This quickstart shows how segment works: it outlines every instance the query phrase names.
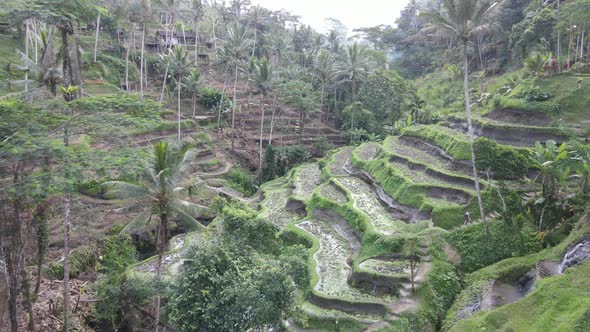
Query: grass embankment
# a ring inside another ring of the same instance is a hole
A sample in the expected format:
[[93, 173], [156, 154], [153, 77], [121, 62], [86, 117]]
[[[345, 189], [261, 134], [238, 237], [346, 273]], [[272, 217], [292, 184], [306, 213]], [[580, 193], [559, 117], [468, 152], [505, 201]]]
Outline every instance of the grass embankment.
[[486, 284], [491, 280], [513, 280], [518, 278], [534, 268], [540, 260], [560, 261], [567, 249], [590, 234], [590, 214], [586, 213], [578, 222], [575, 228], [566, 239], [556, 246], [526, 256], [508, 258], [478, 270], [466, 276], [465, 280], [466, 288], [461, 293], [447, 314], [445, 319], [444, 330], [461, 331], [486, 330], [519, 331], [587, 331], [590, 327], [590, 273], [590, 262], [569, 268], [564, 274], [536, 280], [535, 289], [521, 300], [490, 311], [480, 312], [469, 318], [458, 321], [457, 314], [481, 293]]
[[[397, 167], [394, 167], [389, 160], [395, 155], [383, 149], [376, 159], [366, 162], [362, 160], [353, 152], [352, 161], [354, 165], [368, 171], [387, 194], [401, 204], [417, 208], [423, 211], [431, 211], [431, 216], [435, 226], [445, 229], [450, 229], [459, 225], [463, 222], [463, 215], [467, 209], [474, 217], [479, 215], [475, 200], [471, 199], [474, 195], [473, 191], [464, 188], [459, 186], [454, 186], [442, 183], [428, 184], [430, 183], [417, 183]], [[442, 192], [448, 191], [455, 195], [462, 195], [470, 201], [467, 205], [451, 202], [444, 199], [436, 198], [429, 195], [433, 189]], [[453, 140], [453, 136], [448, 135], [443, 136], [447, 140]], [[451, 145], [445, 144], [449, 149], [454, 150]], [[418, 131], [422, 133], [426, 131]]]

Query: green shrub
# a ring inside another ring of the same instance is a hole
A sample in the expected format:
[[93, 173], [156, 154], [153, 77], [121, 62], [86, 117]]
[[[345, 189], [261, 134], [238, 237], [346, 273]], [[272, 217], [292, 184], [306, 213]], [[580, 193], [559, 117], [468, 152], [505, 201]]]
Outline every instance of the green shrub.
[[323, 157], [327, 151], [333, 149], [334, 147], [328, 140], [326, 137], [320, 137], [315, 139], [312, 145], [313, 151], [313, 155], [317, 157]]
[[228, 179], [230, 187], [241, 192], [246, 196], [251, 196], [255, 194], [258, 188], [254, 184], [253, 177], [248, 173], [240, 168], [235, 168], [228, 174]]
[[528, 156], [522, 151], [518, 151], [509, 147], [497, 144], [495, 141], [484, 137], [476, 138], [475, 145], [477, 168], [483, 171], [489, 170], [495, 177], [502, 178], [522, 178], [527, 174], [528, 168]]
[[506, 258], [521, 256], [535, 252], [541, 249], [540, 243], [536, 238], [534, 230], [528, 221], [523, 221], [522, 218], [510, 224], [499, 220], [492, 221], [488, 223], [490, 233], [489, 237], [485, 235], [483, 224], [479, 223], [464, 227], [448, 234], [446, 238], [450, 244], [457, 248], [461, 255], [461, 266], [465, 272], [472, 272], [481, 268], [492, 264]]
[[[83, 245], [70, 252], [70, 278], [75, 278], [77, 277], [88, 268], [95, 269], [98, 262], [97, 260], [96, 249], [88, 245]], [[64, 268], [63, 261], [58, 262], [53, 262], [48, 265], [44, 272], [44, 273], [48, 278], [62, 280], [64, 275]]]
[[[220, 103], [223, 101], [224, 104], [230, 103], [226, 96], [224, 96], [222, 91], [214, 87], [204, 86], [206, 87], [201, 88], [200, 93], [200, 103], [208, 109], [211, 110], [216, 110], [220, 107]], [[222, 108], [226, 108], [225, 105], [222, 105]]]

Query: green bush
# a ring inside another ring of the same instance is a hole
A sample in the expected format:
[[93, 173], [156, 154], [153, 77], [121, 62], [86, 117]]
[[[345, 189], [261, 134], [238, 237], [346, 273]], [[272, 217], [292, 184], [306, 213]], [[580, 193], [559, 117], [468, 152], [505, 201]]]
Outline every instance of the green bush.
[[320, 137], [315, 139], [312, 145], [313, 150], [312, 154], [316, 157], [323, 157], [327, 151], [333, 149], [334, 147], [328, 140], [326, 137]]
[[[222, 91], [214, 87], [204, 86], [206, 87], [201, 88], [200, 93], [200, 103], [208, 109], [211, 110], [216, 110], [220, 107], [220, 103], [223, 101], [224, 104], [230, 103], [226, 96], [224, 96]], [[225, 105], [222, 104], [222, 108], [226, 108]]]
[[509, 223], [499, 220], [495, 220], [488, 223], [490, 233], [489, 237], [485, 234], [483, 224], [479, 223], [464, 227], [448, 234], [446, 238], [449, 243], [459, 250], [461, 256], [461, 266], [465, 272], [471, 272], [492, 264], [506, 258], [526, 255], [537, 251], [541, 249], [540, 243], [536, 238], [534, 230], [528, 221], [523, 220], [523, 217], [518, 217], [513, 223]]
[[253, 177], [248, 173], [240, 168], [235, 168], [228, 174], [228, 179], [230, 187], [241, 192], [246, 196], [251, 196], [255, 194], [258, 188], [254, 184]]
[[480, 137], [475, 141], [476, 161], [478, 169], [484, 171], [489, 170], [496, 178], [522, 178], [527, 174], [528, 168], [528, 157], [524, 151], [518, 151], [509, 147], [497, 144], [495, 141], [484, 137]]
[[[89, 245], [83, 245], [70, 252], [70, 270], [69, 272], [70, 278], [76, 278], [83, 272], [90, 268], [95, 269], [97, 265], [98, 261], [97, 262], [96, 248]], [[58, 262], [53, 262], [48, 265], [44, 272], [45, 276], [51, 279], [55, 279], [59, 280], [63, 279], [64, 273], [64, 268], [63, 261]]]

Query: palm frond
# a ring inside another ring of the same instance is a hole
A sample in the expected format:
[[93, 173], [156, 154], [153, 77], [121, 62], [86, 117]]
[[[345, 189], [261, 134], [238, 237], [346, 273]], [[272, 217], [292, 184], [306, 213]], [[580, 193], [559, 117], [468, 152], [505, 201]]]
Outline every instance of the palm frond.
[[150, 224], [153, 214], [152, 208], [147, 208], [136, 216], [128, 223], [125, 226], [122, 231], [126, 233], [131, 234], [137, 233], [137, 230], [146, 228]]
[[105, 196], [110, 198], [133, 199], [139, 199], [144, 198], [150, 194], [150, 192], [147, 188], [137, 185], [121, 181], [108, 181], [103, 183], [103, 187], [107, 190]]

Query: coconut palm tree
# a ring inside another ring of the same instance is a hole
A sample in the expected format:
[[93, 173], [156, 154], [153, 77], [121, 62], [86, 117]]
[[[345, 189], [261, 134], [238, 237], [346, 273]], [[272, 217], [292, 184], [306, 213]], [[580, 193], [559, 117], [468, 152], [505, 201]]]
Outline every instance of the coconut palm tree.
[[439, 33], [443, 34], [460, 41], [463, 51], [464, 91], [464, 96], [469, 139], [471, 148], [471, 155], [474, 180], [480, 212], [486, 233], [489, 232], [485, 215], [475, 160], [474, 139], [474, 133], [471, 118], [471, 112], [469, 92], [469, 64], [467, 47], [472, 38], [483, 31], [490, 29], [493, 24], [492, 18], [501, 6], [502, 0], [444, 0], [442, 10], [436, 13], [423, 13], [422, 15], [430, 20]]
[[183, 81], [185, 77], [191, 68], [191, 64], [189, 62], [189, 55], [186, 49], [182, 46], [176, 46], [173, 51], [170, 59], [175, 79], [177, 92], [177, 100], [178, 138], [178, 143], [180, 146], [181, 132], [181, 90], [183, 85]]
[[142, 34], [141, 35], [141, 39], [140, 72], [139, 70], [140, 76], [139, 84], [140, 86], [140, 95], [143, 100], [144, 70], [144, 57], [145, 43], [146, 23], [152, 18], [153, 14], [150, 0], [139, 0], [135, 5], [135, 9], [131, 11], [137, 14], [136, 19], [139, 23], [141, 27]]
[[193, 16], [193, 23], [195, 35], [195, 44], [194, 61], [196, 64], [198, 57], [198, 32], [199, 34], [198, 26], [200, 18], [203, 16], [203, 4], [202, 0], [192, 0], [191, 4], [191, 8]]
[[[352, 103], [356, 103], [356, 89], [358, 81], [364, 81], [370, 74], [369, 70], [370, 64], [370, 58], [366, 46], [359, 44], [356, 42], [347, 46], [342, 64], [341, 63], [340, 73], [346, 76], [347, 80], [351, 82], [351, 95]], [[354, 129], [354, 114], [351, 115], [351, 129]]]
[[264, 125], [265, 107], [268, 100], [268, 95], [274, 90], [275, 79], [272, 66], [269, 61], [265, 57], [254, 64], [254, 85], [257, 90], [262, 94], [262, 113], [260, 129], [259, 159], [259, 169], [262, 169], [262, 154], [263, 131]]
[[[156, 275], [158, 284], [161, 278], [162, 255], [166, 251], [169, 221], [176, 216], [185, 220], [197, 228], [204, 227], [194, 218], [207, 209], [186, 199], [186, 190], [193, 184], [187, 181], [192, 170], [191, 164], [196, 156], [196, 152], [193, 148], [187, 151], [173, 149], [165, 142], [158, 142], [153, 148], [150, 167], [145, 167], [146, 171], [138, 184], [134, 184], [121, 181], [111, 181], [104, 183], [107, 196], [124, 200], [129, 204], [120, 210], [140, 211], [134, 219], [126, 226], [125, 230], [135, 227], [146, 226], [154, 216], [157, 217], [156, 235], [157, 263]], [[159, 324], [160, 298], [159, 293], [156, 300], [156, 330]]]
[[[235, 115], [237, 104], [237, 84], [239, 67], [243, 57], [247, 56], [248, 51], [252, 45], [252, 41], [249, 36], [248, 32], [239, 24], [235, 24], [227, 29], [227, 36], [222, 51], [222, 59], [233, 69], [234, 73], [233, 104], [231, 118], [231, 124], [232, 132], [235, 132]], [[232, 134], [232, 151], [234, 147], [234, 139]]]
[[338, 75], [338, 70], [337, 63], [335, 58], [329, 51], [322, 49], [318, 54], [315, 64], [314, 69], [315, 74], [316, 78], [320, 81], [321, 86], [320, 103], [323, 108], [324, 105], [325, 89], [331, 84], [335, 81]]
[[193, 68], [190, 72], [186, 79], [186, 81], [185, 85], [187, 88], [188, 92], [191, 92], [193, 110], [192, 115], [194, 118], [196, 111], [196, 105], [197, 95], [199, 91], [199, 86], [200, 72], [198, 68]]

